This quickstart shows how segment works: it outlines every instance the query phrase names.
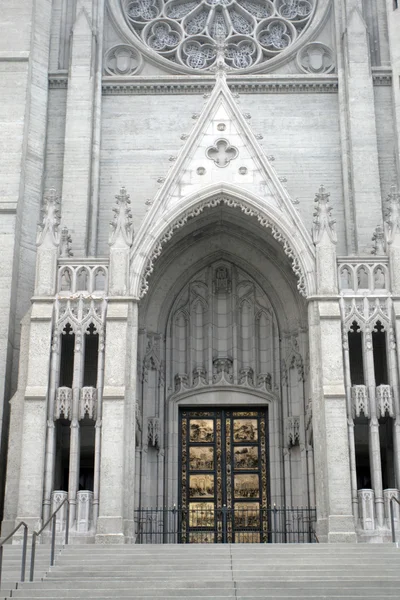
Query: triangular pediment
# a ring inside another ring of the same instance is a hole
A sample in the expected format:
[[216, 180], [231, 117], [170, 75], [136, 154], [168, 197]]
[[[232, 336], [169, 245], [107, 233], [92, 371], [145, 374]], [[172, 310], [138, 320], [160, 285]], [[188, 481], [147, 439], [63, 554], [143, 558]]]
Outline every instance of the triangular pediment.
[[242, 113], [231, 93], [224, 77], [219, 77], [208, 101], [196, 124], [156, 196], [142, 228], [147, 229], [146, 224], [152, 223], [166, 212], [173, 211], [180, 206], [184, 209], [185, 199], [209, 187], [220, 185], [230, 185], [256, 196], [265, 204], [278, 210], [282, 210], [292, 223], [298, 223], [300, 218], [286, 189], [281, 182], [276, 171], [267, 157], [247, 122], [247, 115]]

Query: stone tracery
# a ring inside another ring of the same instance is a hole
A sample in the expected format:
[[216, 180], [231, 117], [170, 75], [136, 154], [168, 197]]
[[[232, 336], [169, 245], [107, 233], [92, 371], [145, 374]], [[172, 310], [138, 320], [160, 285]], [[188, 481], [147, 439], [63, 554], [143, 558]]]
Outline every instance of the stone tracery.
[[309, 27], [316, 5], [316, 0], [201, 0], [197, 2], [190, 0], [122, 0], [126, 22], [148, 47], [175, 63], [198, 70], [206, 70], [213, 65], [217, 57], [217, 42], [224, 39], [224, 61], [235, 69], [244, 69], [267, 61], [288, 48]]

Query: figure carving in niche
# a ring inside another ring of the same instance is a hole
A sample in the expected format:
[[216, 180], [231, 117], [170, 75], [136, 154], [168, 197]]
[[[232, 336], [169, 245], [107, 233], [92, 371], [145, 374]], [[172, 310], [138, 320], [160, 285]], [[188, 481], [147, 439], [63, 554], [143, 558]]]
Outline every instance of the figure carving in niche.
[[350, 270], [346, 267], [344, 267], [341, 272], [341, 278], [340, 276], [341, 284], [341, 289], [351, 289], [353, 288], [352, 281], [352, 276]]
[[379, 267], [375, 270], [374, 275], [374, 288], [377, 289], [386, 289], [385, 274], [381, 267]]
[[221, 266], [216, 269], [215, 273], [214, 286], [214, 293], [220, 293], [218, 292], [226, 293], [230, 293], [231, 289], [231, 283], [228, 270], [225, 266]]
[[213, 383], [219, 383], [225, 381], [228, 383], [232, 383], [233, 381], [232, 369], [233, 365], [231, 358], [218, 358], [213, 361], [214, 372], [213, 379]]
[[61, 291], [71, 291], [72, 287], [72, 282], [71, 273], [69, 269], [65, 269], [62, 271], [61, 280]]
[[77, 290], [80, 291], [87, 291], [88, 287], [88, 274], [87, 270], [83, 268], [79, 270], [77, 277]]
[[207, 384], [207, 374], [206, 370], [202, 367], [196, 367], [193, 371], [193, 385], [194, 387]]
[[368, 289], [369, 287], [368, 278], [368, 274], [365, 268], [361, 266], [358, 270], [357, 274], [358, 286], [359, 289]]

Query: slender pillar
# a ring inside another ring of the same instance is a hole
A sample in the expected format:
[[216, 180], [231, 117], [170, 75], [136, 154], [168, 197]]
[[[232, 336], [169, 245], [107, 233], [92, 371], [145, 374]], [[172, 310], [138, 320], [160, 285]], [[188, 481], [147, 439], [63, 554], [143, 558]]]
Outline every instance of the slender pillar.
[[50, 517], [51, 501], [51, 494], [53, 490], [54, 480], [55, 454], [56, 436], [56, 432], [54, 416], [55, 399], [57, 384], [59, 379], [60, 345], [60, 333], [57, 331], [53, 333], [53, 339], [51, 361], [51, 366], [49, 392], [46, 448], [45, 471], [44, 491], [43, 514], [44, 522]]
[[93, 508], [93, 522], [96, 527], [99, 510], [100, 479], [101, 457], [101, 439], [102, 417], [102, 402], [104, 378], [104, 331], [101, 331], [99, 335], [99, 354], [98, 361], [97, 384], [97, 410], [95, 428], [95, 446], [94, 469], [94, 485]]
[[[346, 397], [347, 417], [347, 421], [349, 445], [350, 469], [351, 479], [351, 488], [353, 512], [356, 524], [358, 520], [358, 504], [357, 483], [356, 460], [355, 446], [354, 427], [354, 423], [352, 407], [351, 392], [350, 363], [348, 343], [347, 330], [343, 329], [343, 344], [344, 366]], [[343, 304], [342, 306], [342, 320], [344, 315]]]
[[69, 476], [68, 487], [68, 496], [70, 504], [70, 526], [73, 527], [76, 521], [76, 514], [77, 492], [79, 488], [80, 452], [80, 437], [79, 412], [80, 394], [83, 382], [84, 343], [84, 337], [79, 329], [75, 334], [74, 361], [73, 381], [72, 392], [72, 410], [70, 432]]
[[379, 424], [378, 419], [376, 403], [376, 389], [374, 369], [374, 363], [371, 331], [367, 326], [364, 337], [364, 349], [365, 377], [368, 390], [370, 409], [369, 434], [369, 444], [370, 466], [372, 486], [375, 494], [375, 504], [377, 523], [381, 528], [384, 524], [384, 514], [383, 491], [380, 444]]

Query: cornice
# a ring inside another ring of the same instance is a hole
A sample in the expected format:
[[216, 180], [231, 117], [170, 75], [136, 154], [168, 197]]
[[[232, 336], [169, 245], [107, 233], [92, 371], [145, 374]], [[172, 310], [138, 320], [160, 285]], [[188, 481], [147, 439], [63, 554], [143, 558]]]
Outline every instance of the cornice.
[[[163, 94], [199, 94], [210, 93], [215, 85], [215, 78], [211, 76], [177, 76], [149, 77], [103, 77], [103, 95], [132, 95]], [[291, 74], [292, 75], [243, 75], [235, 77], [228, 77], [227, 82], [232, 92], [249, 93], [336, 93], [338, 88], [338, 78], [334, 75], [319, 76]]]
[[[160, 77], [132, 77], [103, 76], [102, 83], [103, 95], [143, 95], [166, 94], [174, 95], [183, 94], [201, 94], [210, 93], [215, 84], [215, 77], [207, 75], [196, 75], [192, 76], [180, 75], [169, 75]], [[267, 75], [242, 75], [234, 77], [228, 77], [228, 85], [233, 93], [336, 93], [338, 89], [338, 75], [309, 75], [305, 74]], [[392, 72], [390, 68], [384, 67], [372, 67], [373, 86], [392, 86]], [[66, 89], [68, 85], [68, 71], [59, 71], [54, 73], [49, 73], [49, 89]]]

